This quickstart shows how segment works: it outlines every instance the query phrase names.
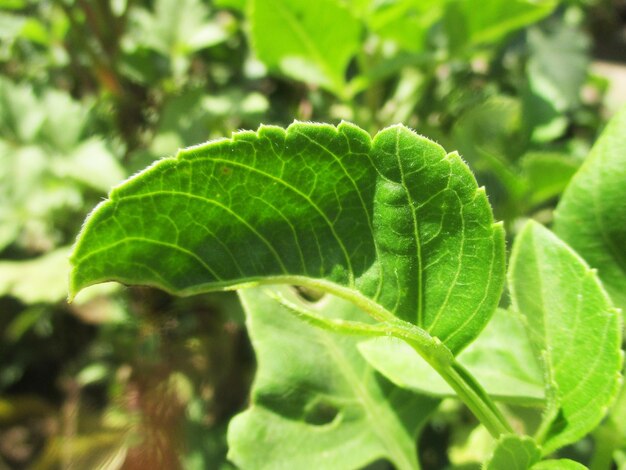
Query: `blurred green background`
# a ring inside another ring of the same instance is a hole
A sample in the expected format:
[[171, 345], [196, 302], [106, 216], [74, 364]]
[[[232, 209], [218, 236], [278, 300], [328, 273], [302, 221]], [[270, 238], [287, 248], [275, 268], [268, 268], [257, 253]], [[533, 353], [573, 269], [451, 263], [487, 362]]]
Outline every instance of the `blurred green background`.
[[[265, 123], [286, 126], [295, 119], [335, 123], [347, 119], [372, 132], [399, 121], [438, 141], [448, 150], [458, 149], [486, 187], [498, 219], [504, 220], [510, 235], [527, 216], [550, 224], [555, 202], [612, 112], [626, 101], [626, 3], [622, 0], [259, 0], [0, 0], [0, 469], [60, 469], [227, 468], [225, 434], [230, 417], [244, 408], [256, 365], [236, 296], [229, 293], [178, 299], [152, 289], [102, 285], [86, 290], [71, 306], [66, 303], [67, 254], [86, 214], [119, 182], [159, 158], [174, 155], [178, 149]], [[447, 401], [419, 442], [423, 468], [475, 468], [481, 456], [472, 418]], [[589, 452], [584, 441], [572, 453]]]

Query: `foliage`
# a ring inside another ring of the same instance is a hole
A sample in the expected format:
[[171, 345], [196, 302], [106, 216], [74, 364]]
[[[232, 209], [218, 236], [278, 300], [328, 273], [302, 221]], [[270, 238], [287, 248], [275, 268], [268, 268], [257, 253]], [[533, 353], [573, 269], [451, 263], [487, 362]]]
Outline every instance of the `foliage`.
[[[278, 298], [278, 302], [313, 324], [341, 333], [392, 337], [403, 341], [435, 369], [496, 438], [513, 430], [478, 383], [453, 357], [479, 334], [496, 307], [503, 279], [503, 233], [493, 222], [487, 201], [457, 154], [446, 154], [441, 147], [399, 126], [388, 127], [371, 139], [358, 128], [345, 122], [336, 127], [295, 123], [286, 130], [262, 126], [257, 133], [241, 132], [231, 138], [183, 150], [174, 159], [164, 159], [114, 189], [107, 200], [91, 212], [71, 256], [70, 296], [87, 286], [105, 280], [152, 285], [179, 295], [265, 284], [295, 284], [343, 297], [375, 320], [374, 325], [337, 316], [338, 307], [324, 306], [331, 319]], [[545, 392], [542, 419], [531, 445], [546, 455], [583, 437], [597, 426], [617, 393], [622, 365], [620, 312], [612, 304], [596, 275], [575, 252], [543, 226], [531, 221], [516, 236], [510, 263], [509, 282], [513, 309], [523, 314], [530, 346], [542, 371]], [[257, 435], [287, 436], [301, 440], [314, 433], [304, 428], [281, 428], [267, 417], [233, 421], [232, 456], [245, 467], [255, 466]], [[327, 461], [315, 457], [328, 443], [307, 456], [306, 448], [296, 446], [295, 457], [286, 452], [271, 453], [267, 460], [286, 467], [306, 461], [333, 468], [360, 466], [330, 455]], [[290, 388], [318, 389], [309, 373], [303, 388], [287, 369], [315, 371], [315, 366], [286, 363], [270, 375]], [[273, 412], [307, 423], [307, 406], [317, 407], [315, 399], [308, 399], [303, 412], [294, 414], [287, 400], [272, 403]], [[350, 383], [349, 390], [362, 389], [347, 377], [363, 375], [348, 371], [343, 360], [335, 366]], [[246, 298], [245, 306], [251, 319], [266, 301]], [[400, 468], [416, 468], [418, 464], [391, 454], [390, 459]], [[332, 423], [348, 436], [352, 434], [338, 411]], [[385, 400], [358, 398], [370, 412]], [[616, 127], [609, 127], [598, 145], [614, 138]], [[507, 467], [496, 456], [486, 468]], [[370, 362], [385, 362], [370, 348]], [[529, 453], [526, 444], [507, 453]], [[267, 332], [261, 344], [265, 345], [277, 332]], [[312, 351], [308, 355], [323, 364], [320, 354]], [[326, 395], [326, 406], [338, 408]], [[288, 346], [274, 349], [282, 355]], [[298, 353], [306, 361], [303, 348]]]
[[[602, 96], [609, 84], [590, 70], [591, 55], [607, 45], [588, 33], [604, 17], [619, 17], [608, 6], [573, 0], [327, 0], [316, 2], [273, 0], [94, 0], [0, 0], [0, 294], [2, 335], [0, 381], [0, 468], [227, 468], [315, 466], [322, 468], [479, 468], [581, 468], [581, 462], [597, 470], [623, 464], [626, 447], [624, 390], [619, 391], [620, 320], [613, 305], [623, 308], [623, 111], [597, 140], [606, 115]], [[186, 294], [263, 284], [255, 289], [180, 298], [149, 288], [90, 287], [67, 305], [68, 254], [82, 221], [111, 188], [149, 165], [149, 169], [123, 183], [92, 213], [74, 252], [73, 294], [84, 285], [112, 278]], [[506, 257], [503, 230], [512, 253], [504, 292]], [[230, 135], [234, 137], [178, 151], [193, 144]], [[98, 244], [121, 243], [95, 255]]]

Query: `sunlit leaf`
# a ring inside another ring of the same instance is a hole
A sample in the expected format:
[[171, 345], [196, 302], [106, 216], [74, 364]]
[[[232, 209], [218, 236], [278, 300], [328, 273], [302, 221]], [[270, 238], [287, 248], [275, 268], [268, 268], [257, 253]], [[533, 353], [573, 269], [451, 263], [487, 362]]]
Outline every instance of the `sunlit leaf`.
[[0, 296], [9, 295], [15, 297], [28, 304], [42, 302], [56, 302], [66, 297], [69, 247], [63, 247], [33, 260], [21, 261], [0, 261]]
[[529, 57], [526, 70], [529, 90], [524, 102], [525, 119], [531, 128], [533, 140], [540, 142], [553, 140], [563, 134], [568, 122], [565, 113], [575, 108], [580, 102], [581, 90], [587, 77], [589, 57], [588, 58], [589, 41], [580, 29], [560, 21], [550, 23], [542, 28], [532, 28], [528, 33]]
[[535, 222], [529, 222], [518, 235], [514, 244], [509, 272], [509, 281], [514, 307], [526, 317], [531, 345], [544, 370], [547, 404], [540, 433], [543, 450], [547, 453], [578, 440], [599, 424], [618, 389], [622, 362], [621, 353], [621, 329], [619, 313], [612, 305], [596, 275], [576, 253], [547, 229]]
[[341, 96], [345, 96], [345, 76], [349, 62], [360, 46], [360, 22], [337, 0], [318, 0], [314, 2], [306, 0], [250, 0], [248, 5], [251, 22], [251, 41], [258, 58], [271, 68], [279, 71], [290, 77], [309, 83], [319, 85]]
[[417, 1], [413, 0], [401, 0], [393, 2], [372, 2], [375, 6], [368, 16], [367, 22], [370, 29], [382, 38], [395, 40], [402, 48], [412, 51], [421, 51], [424, 47], [429, 29], [440, 19], [443, 14], [444, 1], [440, 0]]
[[500, 40], [508, 34], [523, 27], [538, 21], [551, 13], [557, 5], [558, 1], [550, 0], [452, 0], [447, 3], [446, 20], [447, 32], [453, 48], [459, 49], [470, 46], [496, 42]]
[[626, 154], [626, 107], [610, 121], [610, 122], [580, 169], [571, 181], [559, 203], [555, 216], [555, 232], [569, 244], [593, 267], [598, 269], [599, 275], [615, 303], [624, 310], [626, 309]]
[[133, 28], [130, 35], [139, 46], [150, 48], [166, 56], [172, 57], [188, 55], [198, 50], [223, 42], [228, 36], [227, 30], [219, 22], [209, 20], [209, 8], [205, 3], [198, 0], [157, 0], [154, 4], [154, 11], [137, 8], [132, 11]]

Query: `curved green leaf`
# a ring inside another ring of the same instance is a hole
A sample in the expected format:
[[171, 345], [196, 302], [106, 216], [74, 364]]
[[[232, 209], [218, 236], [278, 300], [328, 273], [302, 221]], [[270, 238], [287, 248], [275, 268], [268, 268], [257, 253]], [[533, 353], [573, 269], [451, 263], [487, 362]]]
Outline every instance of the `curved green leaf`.
[[399, 318], [413, 323], [437, 337], [455, 353], [474, 339], [486, 324], [499, 301], [504, 275], [504, 247], [502, 226], [495, 224], [483, 189], [478, 188], [471, 172], [456, 153], [447, 154], [439, 145], [399, 125], [382, 130], [374, 139], [354, 125], [343, 123], [336, 127], [320, 124], [295, 123], [286, 130], [276, 127], [261, 127], [258, 132], [241, 132], [225, 139], [181, 151], [176, 158], [165, 159], [111, 191], [110, 198], [95, 209], [85, 225], [72, 254], [71, 295], [90, 284], [112, 279], [129, 284], [153, 285], [180, 295], [266, 283], [285, 283], [315, 287], [351, 300], [380, 320]]
[[546, 384], [547, 407], [539, 434], [543, 450], [547, 453], [578, 440], [595, 427], [605, 414], [618, 389], [621, 366], [621, 330], [619, 313], [612, 305], [596, 275], [576, 253], [547, 229], [531, 220], [520, 232], [514, 244], [509, 271], [509, 282], [514, 306], [526, 317], [530, 341], [536, 356], [542, 365]]
[[[377, 459], [388, 459], [399, 469], [419, 469], [415, 447], [416, 434], [439, 401], [401, 390], [378, 375], [362, 358], [356, 348], [359, 338], [329, 332], [307, 324], [295, 316], [284, 306], [258, 288], [239, 292], [246, 311], [248, 330], [257, 355], [258, 369], [252, 392], [250, 407], [231, 421], [228, 432], [229, 458], [241, 468], [250, 469], [264, 468], [283, 469], [309, 468], [324, 469], [342, 469], [360, 468]], [[368, 321], [368, 317], [351, 303], [329, 296], [316, 303], [306, 306], [321, 315], [348, 320]], [[303, 303], [289, 288], [282, 288], [279, 292], [293, 302]]]
[[346, 82], [345, 76], [348, 63], [360, 46], [361, 25], [348, 9], [337, 0], [317, 0], [313, 2], [305, 0], [249, 0], [249, 9], [251, 42], [259, 59], [269, 67], [280, 71], [288, 76], [305, 82], [319, 85], [344, 98]]
[[555, 214], [554, 231], [572, 247], [593, 267], [598, 269], [600, 277], [615, 303], [626, 311], [626, 137], [626, 107], [609, 122], [609, 123], [582, 166], [568, 186], [560, 201]]
[[526, 470], [541, 459], [541, 451], [533, 439], [528, 436], [508, 435], [503, 435], [498, 441], [492, 455], [483, 467], [483, 470]]
[[[492, 397], [501, 401], [528, 405], [542, 403], [544, 399], [544, 390], [541, 370], [534, 356], [522, 323], [514, 312], [499, 309], [478, 338], [459, 355], [458, 362], [466, 367]], [[372, 366], [396, 385], [423, 393], [438, 396], [455, 396], [454, 391], [426, 362], [416, 351], [407, 344], [394, 338], [381, 337], [359, 343], [359, 350]]]

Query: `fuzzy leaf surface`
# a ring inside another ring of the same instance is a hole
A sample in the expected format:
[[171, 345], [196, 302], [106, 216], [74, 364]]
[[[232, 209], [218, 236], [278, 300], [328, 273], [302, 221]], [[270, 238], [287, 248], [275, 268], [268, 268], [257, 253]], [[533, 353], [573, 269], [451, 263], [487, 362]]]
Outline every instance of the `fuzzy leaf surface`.
[[568, 186], [560, 201], [556, 211], [554, 229], [556, 233], [582, 256], [590, 265], [598, 270], [600, 277], [616, 305], [626, 311], [626, 119], [626, 107], [609, 121], [609, 123], [587, 158]]
[[[253, 387], [250, 407], [232, 420], [228, 430], [229, 458], [241, 468], [252, 469], [262, 468], [285, 469], [303, 468], [342, 469], [360, 468], [377, 459], [388, 459], [399, 469], [419, 469], [415, 447], [416, 434], [438, 404], [438, 400], [401, 390], [376, 373], [363, 359], [356, 348], [359, 338], [325, 331], [304, 322], [264, 292], [265, 287], [240, 291], [247, 319], [247, 326], [258, 361], [257, 373]], [[306, 307], [336, 319], [367, 321], [367, 316], [352, 304], [332, 296], [326, 296], [320, 301]], [[291, 301], [302, 303], [290, 288], [282, 287], [279, 292]]]
[[71, 296], [88, 285], [108, 280], [155, 286], [179, 295], [244, 287], [260, 283], [305, 285], [338, 295], [381, 317], [406, 320], [438, 338], [455, 354], [477, 336], [494, 312], [500, 296], [504, 275], [504, 247], [502, 227], [495, 223], [484, 191], [478, 188], [474, 177], [456, 152], [448, 154], [440, 146], [400, 125], [381, 130], [373, 139], [357, 126], [346, 123], [336, 126], [295, 122], [287, 130], [273, 126], [237, 133], [232, 137], [183, 150], [174, 158], [164, 159], [117, 187], [89, 217], [72, 253]]
[[597, 426], [617, 392], [620, 381], [621, 359], [621, 329], [619, 311], [613, 307], [595, 272], [567, 245], [546, 228], [531, 220], [520, 232], [514, 244], [509, 271], [509, 283], [514, 307], [525, 316], [531, 345], [544, 370], [547, 406], [544, 416], [543, 449], [546, 454], [558, 448], [576, 441]]

